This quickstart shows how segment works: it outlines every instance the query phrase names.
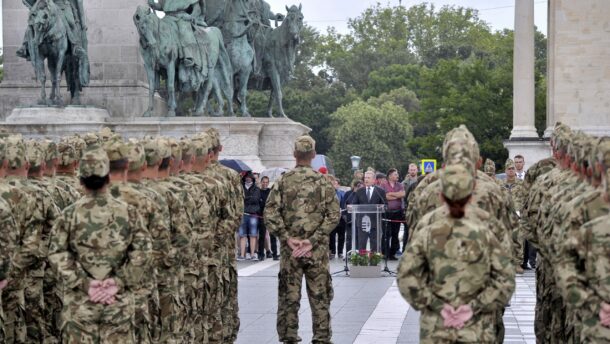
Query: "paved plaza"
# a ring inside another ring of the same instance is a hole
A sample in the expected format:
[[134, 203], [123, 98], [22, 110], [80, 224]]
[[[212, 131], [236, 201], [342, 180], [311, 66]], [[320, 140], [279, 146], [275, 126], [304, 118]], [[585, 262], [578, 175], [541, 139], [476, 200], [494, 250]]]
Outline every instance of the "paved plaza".
[[[360, 279], [335, 276], [333, 280], [335, 296], [331, 305], [333, 340], [335, 344], [357, 343], [361, 344], [418, 343], [419, 333], [419, 313], [411, 308], [400, 295], [394, 277], [384, 277], [368, 279]], [[241, 329], [237, 340], [237, 344], [260, 343], [278, 343], [276, 329], [277, 293], [279, 262], [268, 259], [263, 262], [239, 262], [239, 301], [241, 324]], [[534, 320], [535, 292], [535, 276], [533, 271], [526, 271], [525, 275], [518, 275], [516, 292], [511, 301], [512, 305], [507, 309], [504, 317], [506, 329], [505, 344], [534, 344], [535, 340], [533, 324]], [[304, 343], [309, 343], [312, 337], [311, 326], [311, 313], [304, 288], [300, 314], [300, 326], [299, 333]], [[342, 271], [342, 263], [336, 259], [331, 262], [331, 272]], [[390, 262], [389, 266], [391, 270], [396, 270], [397, 262]]]

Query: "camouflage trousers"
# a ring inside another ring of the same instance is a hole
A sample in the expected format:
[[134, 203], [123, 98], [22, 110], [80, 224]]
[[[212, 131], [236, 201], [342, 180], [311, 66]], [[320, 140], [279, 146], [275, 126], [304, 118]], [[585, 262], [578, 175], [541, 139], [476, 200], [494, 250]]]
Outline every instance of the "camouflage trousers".
[[519, 226], [515, 226], [515, 229], [513, 230], [511, 238], [513, 243], [512, 248], [513, 246], [513, 262], [515, 266], [521, 266], [523, 262], [524, 246], [524, 236], [522, 235], [522, 231]]
[[537, 267], [536, 304], [534, 325], [537, 342], [541, 343], [562, 344], [567, 343], [565, 323], [566, 325], [566, 308], [559, 290], [556, 284], [551, 265], [547, 259], [540, 256]]
[[186, 316], [184, 333], [185, 331], [185, 343], [199, 343], [203, 342], [202, 309], [203, 309], [201, 293], [202, 287], [200, 284], [202, 276], [199, 272], [195, 273], [189, 273], [187, 272], [184, 277], [185, 299], [186, 308], [185, 311]]
[[184, 299], [175, 287], [159, 286], [159, 311], [158, 318], [159, 322], [155, 328], [161, 331], [155, 337], [161, 343], [174, 344], [181, 343], [184, 336], [185, 324], [186, 319], [185, 312]]
[[222, 266], [223, 287], [224, 300], [223, 298], [224, 310], [222, 315], [223, 333], [223, 343], [235, 343], [240, 326], [238, 300], [237, 269], [230, 264]]
[[497, 317], [496, 312], [480, 313], [476, 315], [466, 323], [464, 328], [458, 330], [452, 328], [448, 329], [444, 327], [443, 319], [439, 311], [434, 311], [430, 309], [426, 309], [421, 312], [420, 319], [420, 344], [447, 343], [497, 343], [497, 332], [494, 325]]
[[24, 292], [23, 289], [14, 289], [9, 286], [1, 291], [0, 314], [0, 343], [12, 344], [19, 343], [26, 343], [25, 308]]
[[151, 329], [153, 325], [151, 317], [150, 305], [155, 303], [150, 301], [158, 296], [157, 291], [152, 291], [149, 285], [149, 289], [143, 288], [133, 293], [134, 303], [134, 313], [135, 335], [137, 343], [144, 344], [149, 344], [153, 343]]
[[207, 266], [206, 278], [203, 284], [203, 317], [204, 339], [204, 343], [223, 343], [223, 324], [222, 320], [223, 310], [222, 306], [224, 297], [223, 292], [224, 290], [222, 274], [222, 270], [217, 266]]
[[43, 292], [43, 285], [44, 281], [43, 277], [34, 277], [28, 276], [25, 280], [25, 285], [24, 296], [26, 309], [25, 318], [28, 342], [43, 342], [45, 337], [46, 327], [45, 310]]
[[45, 282], [43, 289], [44, 300], [45, 304], [44, 312], [45, 324], [45, 331], [44, 333], [45, 337], [44, 344], [55, 344], [60, 342], [61, 334], [59, 330], [61, 326], [61, 314], [62, 306], [60, 292], [56, 286], [58, 284], [50, 284]]
[[127, 344], [136, 343], [134, 324], [135, 306], [135, 299], [133, 293], [129, 292], [120, 293], [116, 297], [116, 303], [109, 305], [94, 304], [90, 302], [86, 293], [79, 291], [69, 291], [64, 294], [64, 307], [62, 313], [63, 324], [62, 335], [62, 342], [65, 344]]
[[328, 253], [321, 255], [314, 255], [320, 258], [314, 261], [313, 259], [294, 259], [287, 248], [282, 247], [279, 277], [278, 296], [277, 329], [280, 342], [289, 343], [296, 343], [302, 341], [298, 334], [298, 315], [300, 307], [302, 285], [303, 277], [305, 277], [307, 294], [312, 312], [313, 334], [312, 343], [331, 343], [332, 333], [331, 326], [330, 305], [334, 295], [331, 277], [329, 271]]

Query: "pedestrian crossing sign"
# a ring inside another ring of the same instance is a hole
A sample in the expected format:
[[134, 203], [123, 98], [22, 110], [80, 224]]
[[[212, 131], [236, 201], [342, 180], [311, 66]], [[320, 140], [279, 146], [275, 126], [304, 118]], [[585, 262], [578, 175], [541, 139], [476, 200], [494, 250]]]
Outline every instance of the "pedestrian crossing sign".
[[421, 171], [422, 175], [424, 175], [435, 172], [436, 171], [437, 161], [434, 159], [425, 159], [421, 161]]

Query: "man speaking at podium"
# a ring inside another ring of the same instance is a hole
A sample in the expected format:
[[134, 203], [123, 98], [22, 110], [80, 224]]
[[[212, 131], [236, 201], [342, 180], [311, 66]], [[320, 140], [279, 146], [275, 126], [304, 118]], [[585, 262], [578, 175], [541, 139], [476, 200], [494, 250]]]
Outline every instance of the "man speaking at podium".
[[[378, 251], [377, 231], [382, 229], [377, 227], [377, 219], [376, 214], [369, 213], [356, 216], [357, 226], [357, 248], [360, 250], [367, 250], [367, 242], [370, 237], [370, 251]], [[386, 195], [384, 190], [374, 185], [376, 177], [374, 172], [370, 171], [367, 171], [364, 176], [364, 182], [365, 186], [357, 191], [353, 201], [352, 205], [387, 205]]]

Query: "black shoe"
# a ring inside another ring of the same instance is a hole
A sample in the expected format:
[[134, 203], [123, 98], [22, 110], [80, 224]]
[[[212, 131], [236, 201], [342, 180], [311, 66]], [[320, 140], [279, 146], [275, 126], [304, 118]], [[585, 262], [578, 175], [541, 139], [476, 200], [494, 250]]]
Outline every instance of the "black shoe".
[[397, 258], [394, 256], [390, 256], [388, 259], [388, 260], [393, 261], [397, 261]]
[[274, 261], [278, 261], [279, 260], [279, 256], [275, 255], [272, 257]]
[[531, 270], [531, 268], [526, 264], [527, 265], [522, 265], [521, 267], [525, 270]]
[[266, 258], [272, 258], [273, 256], [271, 252], [267, 251]]

